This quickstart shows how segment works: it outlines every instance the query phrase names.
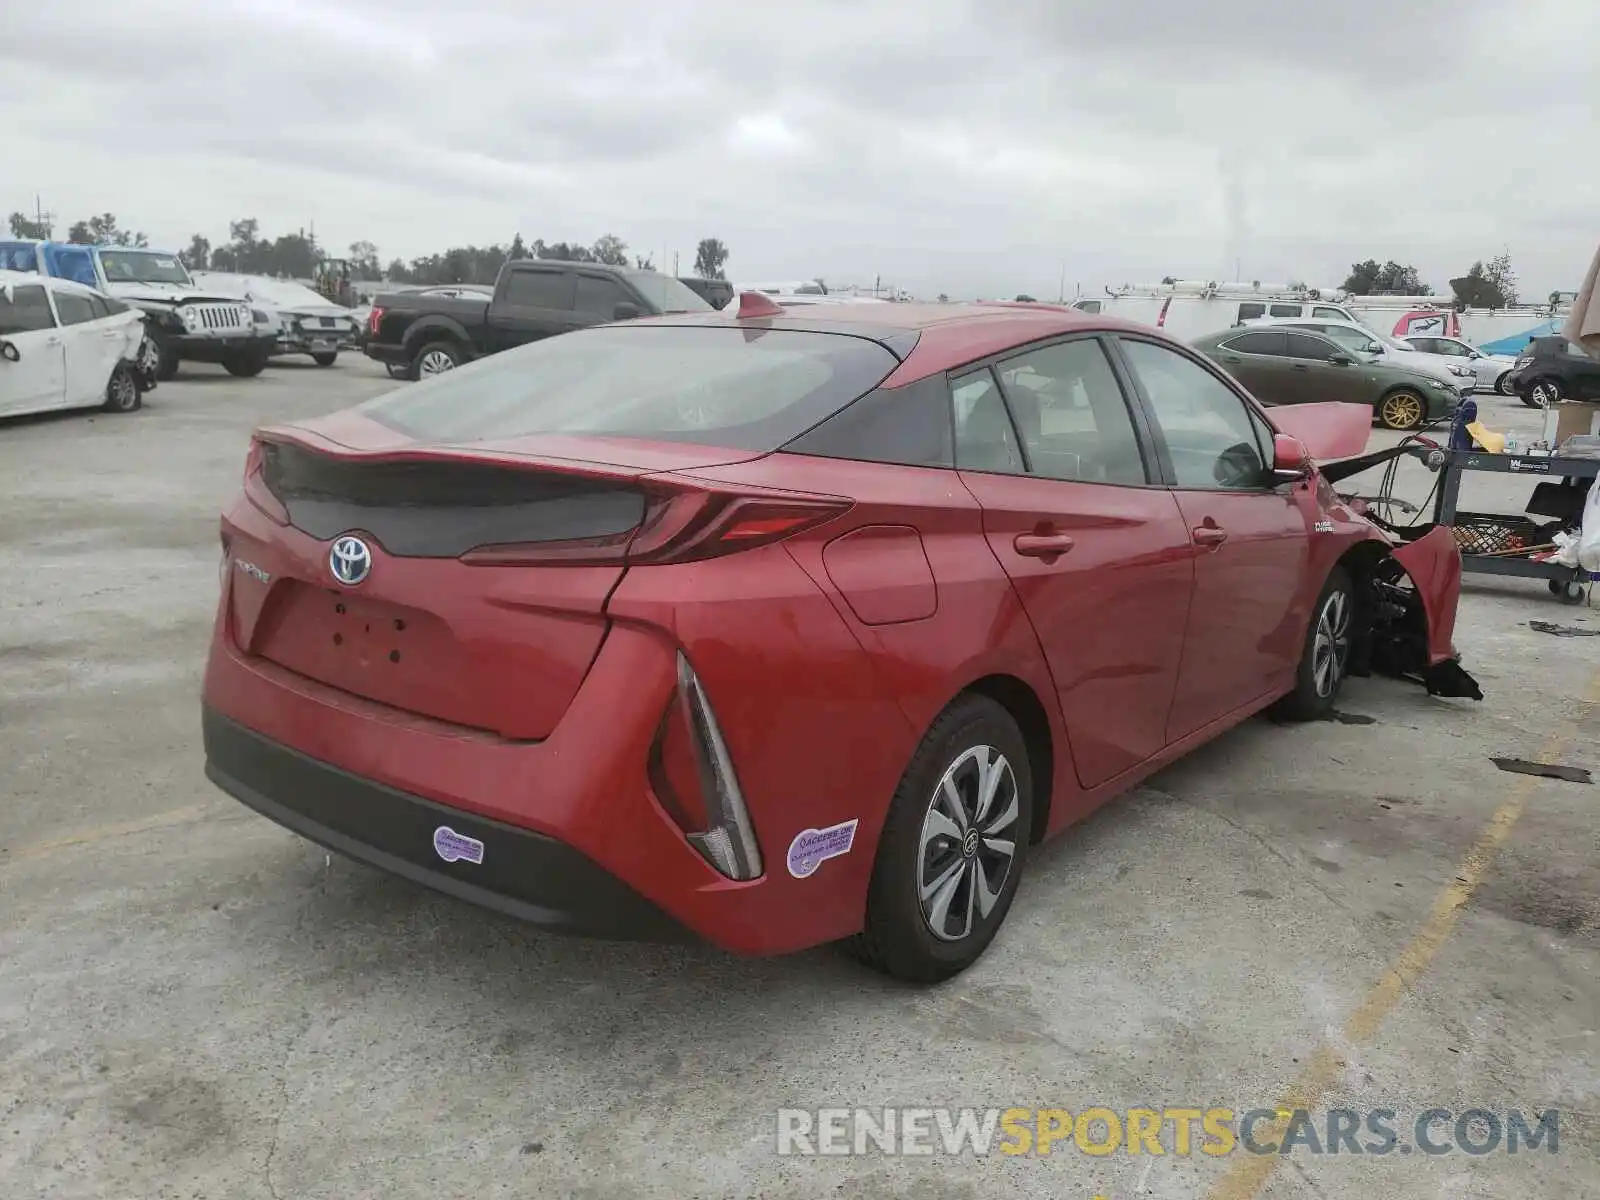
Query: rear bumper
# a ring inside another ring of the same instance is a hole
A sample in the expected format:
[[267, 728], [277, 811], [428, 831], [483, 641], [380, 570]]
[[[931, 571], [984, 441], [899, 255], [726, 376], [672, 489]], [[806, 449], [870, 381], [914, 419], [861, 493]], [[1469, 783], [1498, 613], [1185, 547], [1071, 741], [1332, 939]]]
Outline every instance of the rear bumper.
[[[462, 899], [554, 931], [620, 940], [681, 942], [696, 940], [684, 927], [575, 849], [552, 837], [441, 805], [368, 780], [309, 757], [244, 728], [207, 706], [201, 711], [207, 777], [229, 795], [295, 833], [356, 860]], [[446, 861], [434, 846], [441, 829], [482, 844], [482, 862]]]
[[410, 355], [403, 346], [396, 344], [369, 342], [362, 346], [363, 353], [378, 362], [390, 365], [407, 365], [410, 361]]

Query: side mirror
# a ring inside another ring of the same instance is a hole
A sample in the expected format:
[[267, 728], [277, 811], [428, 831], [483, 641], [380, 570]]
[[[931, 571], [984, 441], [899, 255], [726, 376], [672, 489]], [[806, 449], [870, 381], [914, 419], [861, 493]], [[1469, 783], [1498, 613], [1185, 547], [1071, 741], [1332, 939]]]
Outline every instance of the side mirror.
[[1366, 353], [1376, 354], [1380, 355], [1385, 353], [1385, 347], [1379, 342], [1374, 341], [1367, 344]]
[[14, 363], [19, 361], [21, 356], [17, 347], [11, 341], [0, 341], [0, 359]]
[[1280, 433], [1275, 435], [1273, 444], [1274, 456], [1272, 472], [1275, 482], [1282, 483], [1296, 482], [1307, 477], [1311, 470], [1311, 460], [1306, 446], [1300, 439], [1290, 435]]
[[641, 314], [639, 307], [633, 303], [623, 302], [615, 305], [613, 319], [617, 321], [637, 319]]
[[1348, 366], [1353, 365], [1353, 359], [1345, 354], [1336, 352], [1329, 356], [1328, 361], [1332, 364], [1338, 366]]

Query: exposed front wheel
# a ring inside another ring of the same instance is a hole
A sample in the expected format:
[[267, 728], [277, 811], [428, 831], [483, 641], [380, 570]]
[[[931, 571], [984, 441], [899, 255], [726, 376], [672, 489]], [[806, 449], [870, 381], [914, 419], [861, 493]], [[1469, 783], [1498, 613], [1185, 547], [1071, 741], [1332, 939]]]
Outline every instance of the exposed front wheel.
[[114, 370], [108, 383], [103, 409], [108, 412], [127, 413], [139, 410], [142, 406], [142, 393], [133, 365], [122, 361]]
[[1349, 575], [1342, 567], [1334, 566], [1313, 609], [1292, 691], [1277, 702], [1273, 709], [1273, 715], [1286, 720], [1316, 720], [1331, 712], [1349, 667], [1354, 629], [1355, 598]]
[[1418, 428], [1424, 422], [1426, 405], [1421, 395], [1407, 388], [1402, 388], [1383, 396], [1378, 407], [1378, 416], [1381, 424], [1386, 428], [1394, 430], [1410, 430]]
[[856, 957], [893, 977], [932, 984], [962, 972], [982, 955], [1008, 913], [1021, 876], [1032, 825], [1034, 788], [1026, 745], [1015, 722], [1002, 706], [987, 697], [969, 694], [956, 700], [929, 728], [893, 796], [875, 859], [863, 930], [846, 944]]
[[178, 371], [179, 357], [170, 337], [165, 330], [152, 323], [148, 335], [157, 356], [156, 376], [159, 381], [166, 382], [174, 379]]
[[1514, 394], [1510, 381], [1512, 372], [1508, 370], [1501, 373], [1497, 378], [1494, 385], [1494, 391], [1499, 395], [1508, 397]]
[[222, 359], [222, 364], [229, 374], [238, 377], [253, 377], [259, 375], [267, 364], [268, 358], [265, 353], [256, 351], [229, 352]]

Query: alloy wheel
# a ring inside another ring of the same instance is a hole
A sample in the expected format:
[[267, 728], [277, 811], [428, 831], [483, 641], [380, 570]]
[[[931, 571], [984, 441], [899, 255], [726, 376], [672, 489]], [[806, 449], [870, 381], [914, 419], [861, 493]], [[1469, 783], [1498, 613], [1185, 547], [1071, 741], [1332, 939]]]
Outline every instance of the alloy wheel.
[[1511, 385], [1511, 371], [1505, 371], [1498, 378], [1496, 382], [1495, 389], [1497, 393], [1503, 396], [1510, 396], [1515, 393]]
[[993, 746], [979, 745], [964, 751], [945, 771], [933, 793], [923, 823], [919, 845], [918, 888], [923, 917], [934, 936], [943, 941], [958, 941], [970, 935], [977, 921], [989, 917], [1000, 897], [1016, 859], [1019, 802], [1016, 778], [1007, 757]]
[[117, 373], [112, 382], [112, 395], [114, 407], [120, 411], [126, 411], [132, 408], [137, 400], [137, 388], [131, 372], [123, 369]]
[[429, 351], [419, 362], [418, 371], [419, 377], [426, 378], [454, 369], [455, 363], [449, 354], [441, 350]]
[[1414, 393], [1401, 391], [1384, 398], [1381, 414], [1385, 424], [1394, 429], [1408, 429], [1421, 424], [1423, 414], [1422, 402]]
[[1534, 385], [1531, 391], [1532, 398], [1537, 405], [1552, 405], [1558, 403], [1561, 399], [1560, 387], [1552, 381], [1540, 381]]
[[1350, 598], [1345, 591], [1336, 589], [1328, 595], [1318, 615], [1312, 651], [1312, 676], [1318, 696], [1325, 699], [1333, 694], [1346, 670], [1350, 646]]

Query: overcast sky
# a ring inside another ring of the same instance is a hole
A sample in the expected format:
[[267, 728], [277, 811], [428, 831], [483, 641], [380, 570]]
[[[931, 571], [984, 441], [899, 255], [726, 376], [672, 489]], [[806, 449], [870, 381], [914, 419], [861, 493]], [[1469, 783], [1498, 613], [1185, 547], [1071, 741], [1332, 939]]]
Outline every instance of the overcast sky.
[[197, 232], [225, 242], [229, 219], [255, 215], [269, 236], [311, 223], [326, 247], [371, 239], [385, 259], [512, 237], [590, 242], [608, 231], [688, 273], [698, 238], [717, 235], [731, 247], [730, 278], [893, 282], [927, 296], [1055, 295], [1064, 269], [1067, 291], [1177, 276], [1338, 284], [1357, 257], [1414, 262], [1438, 291], [1473, 261], [1509, 249], [1527, 298], [1576, 287], [1600, 237], [1600, 3], [1563, 0], [1274, 0], [987, 0], [596, 0], [583, 4], [504, 0], [0, 0], [0, 212], [32, 208], [36, 189], [59, 226], [104, 209], [171, 249]]

